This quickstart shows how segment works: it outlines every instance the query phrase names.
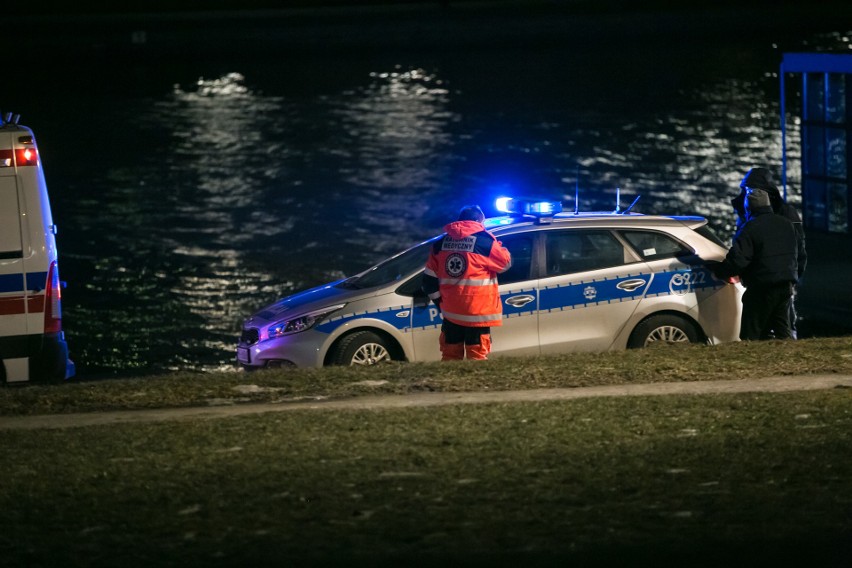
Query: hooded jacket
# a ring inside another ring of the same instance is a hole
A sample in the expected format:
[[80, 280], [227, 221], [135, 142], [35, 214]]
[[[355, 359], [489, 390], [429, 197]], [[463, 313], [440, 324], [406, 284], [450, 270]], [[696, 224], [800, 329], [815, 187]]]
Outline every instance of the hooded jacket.
[[797, 282], [797, 242], [795, 229], [789, 220], [773, 212], [771, 206], [761, 206], [754, 209], [751, 217], [737, 234], [724, 261], [713, 268], [714, 274], [721, 278], [738, 275], [746, 287], [758, 287]]
[[770, 204], [773, 212], [789, 220], [793, 225], [797, 239], [797, 278], [801, 279], [807, 265], [807, 256], [804, 231], [801, 216], [795, 207], [785, 202], [778, 188], [773, 181], [768, 169], [758, 167], [750, 169], [742, 181], [740, 193], [730, 201], [737, 214], [736, 233], [738, 235], [747, 221], [753, 216], [747, 211], [745, 205], [746, 187], [765, 190], [769, 196]]
[[502, 306], [498, 289], [497, 275], [509, 269], [511, 265], [511, 257], [509, 251], [487, 231], [482, 223], [474, 221], [456, 221], [445, 226], [446, 235], [440, 239], [432, 246], [423, 276], [423, 290], [441, 309], [444, 318], [461, 326], [474, 327], [502, 326]]

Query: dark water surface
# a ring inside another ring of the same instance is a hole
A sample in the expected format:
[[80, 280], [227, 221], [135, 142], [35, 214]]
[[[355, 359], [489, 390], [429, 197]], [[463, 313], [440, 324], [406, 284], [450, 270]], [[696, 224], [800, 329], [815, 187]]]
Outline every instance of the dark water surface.
[[[745, 171], [755, 165], [781, 166], [777, 68], [783, 51], [850, 50], [851, 25], [823, 32], [763, 29], [760, 33], [674, 34], [671, 28], [616, 34], [494, 45], [477, 40], [460, 46], [413, 45], [403, 49], [334, 48], [270, 49], [228, 55], [227, 50], [151, 57], [140, 54], [43, 63], [26, 93], [8, 94], [2, 110], [19, 111], [38, 136], [59, 233], [61, 275], [69, 284], [64, 296], [65, 328], [81, 377], [105, 373], [233, 368], [233, 351], [243, 317], [281, 296], [356, 271], [432, 235], [466, 202], [488, 203], [499, 194], [541, 194], [562, 197], [571, 209], [579, 172], [580, 210], [613, 209], [617, 187], [624, 206], [640, 193], [639, 212], [705, 215], [725, 239], [734, 222], [728, 201]], [[789, 199], [799, 201], [794, 178]]]

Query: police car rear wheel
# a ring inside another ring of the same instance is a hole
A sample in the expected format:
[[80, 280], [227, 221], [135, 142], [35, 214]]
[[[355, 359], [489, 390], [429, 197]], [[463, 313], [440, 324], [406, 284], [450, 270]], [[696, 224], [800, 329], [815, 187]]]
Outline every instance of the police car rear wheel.
[[672, 315], [657, 315], [649, 318], [640, 323], [632, 333], [628, 343], [628, 348], [638, 348], [681, 343], [693, 343], [698, 341], [699, 336], [694, 326], [686, 320], [680, 317]]
[[346, 336], [341, 340], [336, 349], [332, 360], [334, 364], [347, 366], [358, 365], [373, 365], [378, 363], [391, 361], [392, 357], [384, 339], [372, 332], [366, 331], [359, 331]]

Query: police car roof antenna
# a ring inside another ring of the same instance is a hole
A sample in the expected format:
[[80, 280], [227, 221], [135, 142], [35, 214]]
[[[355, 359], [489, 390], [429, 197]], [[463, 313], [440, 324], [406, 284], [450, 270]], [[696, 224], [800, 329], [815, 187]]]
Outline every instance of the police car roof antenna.
[[620, 213], [619, 208], [620, 210], [620, 187], [616, 187], [616, 207], [614, 211], [613, 212], [614, 214], [618, 214]]
[[579, 169], [579, 164], [577, 167], [577, 174], [575, 184], [575, 203], [574, 214], [575, 216], [579, 214], [579, 174], [580, 176]]
[[637, 196], [634, 200], [621, 214], [624, 215], [628, 214], [640, 199], [641, 195], [637, 195]]

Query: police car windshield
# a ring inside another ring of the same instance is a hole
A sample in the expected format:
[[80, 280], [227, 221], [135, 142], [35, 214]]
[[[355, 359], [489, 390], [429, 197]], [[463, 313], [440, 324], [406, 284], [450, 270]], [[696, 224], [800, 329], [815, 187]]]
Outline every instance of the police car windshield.
[[430, 246], [439, 237], [435, 237], [382, 262], [371, 268], [355, 276], [348, 278], [336, 286], [349, 289], [364, 289], [388, 284], [402, 279], [423, 268], [427, 260]]

